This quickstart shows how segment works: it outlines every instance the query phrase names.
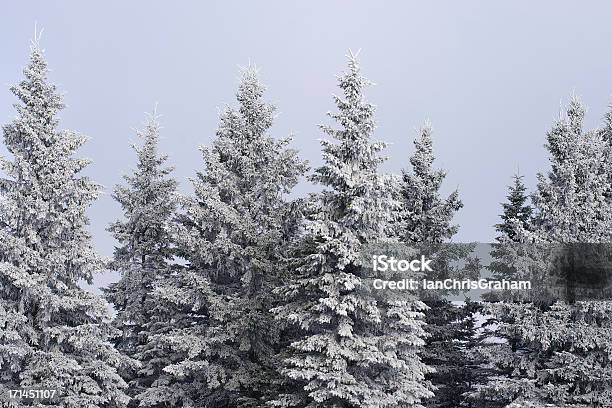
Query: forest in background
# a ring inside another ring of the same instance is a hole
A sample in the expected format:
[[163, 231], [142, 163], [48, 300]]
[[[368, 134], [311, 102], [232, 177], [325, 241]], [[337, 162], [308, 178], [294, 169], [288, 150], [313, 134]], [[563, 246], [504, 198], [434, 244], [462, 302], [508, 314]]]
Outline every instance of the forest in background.
[[[610, 303], [605, 301], [549, 302], [542, 298], [495, 298], [458, 306], [442, 295], [416, 296], [390, 291], [373, 291], [368, 283], [371, 276], [359, 256], [368, 245], [401, 243], [427, 252], [437, 259], [436, 273], [470, 273], [479, 261], [468, 257], [470, 244], [449, 253], [442, 250], [458, 231], [452, 217], [463, 207], [458, 190], [445, 197], [439, 191], [447, 172], [434, 167], [433, 128], [426, 122], [414, 142], [414, 151], [401, 175], [385, 174], [378, 169], [385, 158], [385, 143], [374, 138], [376, 112], [364, 93], [370, 83], [362, 74], [357, 57], [349, 53], [347, 70], [338, 78], [339, 91], [321, 142], [322, 165], [311, 170], [287, 140], [269, 136], [275, 113], [253, 66], [242, 70], [235, 105], [222, 110], [214, 142], [201, 148], [203, 166], [193, 172], [193, 195], [179, 195], [167, 156], [157, 148], [162, 126], [156, 111], [146, 118], [136, 147], [137, 166], [113, 192], [125, 215], [108, 226], [118, 244], [111, 261], [101, 258], [93, 246], [86, 211], [99, 194], [100, 186], [80, 173], [90, 162], [74, 155], [87, 138], [76, 132], [60, 129], [57, 115], [64, 107], [60, 93], [48, 80], [44, 54], [35, 38], [22, 81], [10, 88], [18, 100], [16, 120], [3, 126], [3, 142], [12, 157], [2, 159], [0, 214], [0, 393], [4, 403], [9, 390], [31, 387], [59, 390], [54, 400], [10, 400], [11, 406], [106, 407], [603, 407], [612, 406]], [[512, 243], [606, 243], [612, 240], [612, 111], [598, 129], [583, 129], [585, 108], [575, 96], [545, 136], [551, 167], [539, 175], [535, 191], [528, 192], [520, 175], [515, 175], [502, 208], [491, 269], [498, 277], [542, 276], [540, 254], [514, 252]], [[105, 269], [121, 272], [121, 279], [104, 290], [104, 299], [82, 289], [78, 283]], [[295, 200], [287, 197], [304, 174], [321, 191]], [[466, 259], [464, 270], [451, 270], [451, 261]], [[489, 316], [485, 326], [477, 328], [475, 314]], [[111, 320], [106, 301], [118, 312]]]

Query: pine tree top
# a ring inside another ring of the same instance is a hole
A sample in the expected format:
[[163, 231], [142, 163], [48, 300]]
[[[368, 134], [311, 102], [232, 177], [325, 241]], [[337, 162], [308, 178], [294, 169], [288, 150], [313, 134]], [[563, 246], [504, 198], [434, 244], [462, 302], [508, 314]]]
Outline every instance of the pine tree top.
[[240, 81], [236, 97], [239, 104], [239, 112], [246, 124], [246, 129], [250, 130], [246, 136], [247, 141], [260, 136], [272, 126], [274, 112], [276, 109], [274, 105], [265, 102], [263, 98], [266, 88], [259, 79], [259, 73], [256, 66], [250, 64], [246, 67], [241, 69], [240, 77]]
[[[319, 125], [324, 133], [332, 137], [335, 141], [325, 139], [321, 141], [324, 164], [315, 170], [309, 178], [312, 182], [320, 184], [338, 192], [344, 192], [339, 195], [331, 195], [326, 198], [336, 202], [339, 208], [350, 207], [348, 202], [340, 203], [350, 199], [351, 191], [356, 192], [362, 185], [367, 184], [371, 187], [379, 188], [377, 168], [386, 159], [379, 154], [385, 148], [386, 144], [372, 139], [375, 127], [374, 114], [376, 108], [365, 99], [365, 88], [371, 84], [361, 73], [357, 55], [350, 52], [348, 56], [348, 69], [338, 79], [338, 84], [343, 93], [342, 97], [334, 94], [333, 98], [337, 107], [338, 112], [328, 112], [327, 115], [337, 123], [338, 127], [327, 125]], [[336, 214], [341, 216], [342, 211]]]
[[[168, 223], [174, 215], [177, 200], [175, 195], [178, 184], [173, 178], [169, 177], [174, 168], [166, 165], [168, 156], [159, 152], [158, 147], [161, 129], [160, 116], [156, 110], [152, 113], [147, 115], [142, 129], [136, 131], [137, 135], [142, 141], [142, 145], [131, 145], [137, 155], [136, 168], [132, 174], [123, 176], [127, 184], [115, 186], [113, 196], [120, 204], [124, 212], [124, 220], [120, 220], [111, 224], [108, 229], [121, 245], [115, 252], [115, 262], [143, 262], [151, 258], [161, 261], [172, 257], [170, 230]], [[118, 264], [114, 266], [121, 268]]]
[[[14, 121], [3, 127], [4, 143], [14, 159], [2, 158], [0, 164], [8, 177], [0, 180], [0, 187], [4, 194], [0, 218], [6, 227], [2, 234], [9, 234], [4, 240], [20, 239], [20, 244], [37, 253], [38, 262], [48, 262], [45, 268], [47, 273], [61, 279], [65, 284], [74, 285], [78, 279], [91, 280], [93, 272], [101, 267], [101, 259], [95, 254], [87, 228], [89, 223], [86, 210], [99, 193], [100, 187], [87, 178], [77, 174], [91, 161], [74, 157], [75, 151], [87, 140], [84, 136], [72, 131], [58, 129], [57, 113], [64, 108], [61, 96], [54, 85], [47, 79], [48, 70], [43, 51], [36, 39], [31, 46], [30, 60], [24, 71], [25, 78], [10, 89], [22, 103], [14, 105], [18, 113]], [[24, 263], [22, 257], [33, 256], [19, 253], [12, 248], [3, 252], [15, 263]], [[65, 261], [61, 260], [69, 253], [74, 254]]]
[[534, 224], [536, 233], [533, 237], [541, 240], [553, 242], [599, 242], [611, 240], [612, 222], [609, 215], [612, 210], [612, 202], [608, 199], [610, 171], [607, 156], [609, 151], [604, 136], [601, 131], [583, 129], [585, 110], [580, 98], [572, 97], [564, 115], [559, 118], [548, 133], [546, 147], [549, 152], [550, 168], [547, 174], [538, 174], [538, 184], [532, 199], [535, 210]]
[[605, 144], [606, 154], [605, 158], [609, 165], [609, 169], [610, 177], [611, 181], [609, 186], [610, 190], [609, 196], [612, 197], [612, 105], [609, 105], [608, 109], [604, 116], [603, 125], [599, 131], [599, 135], [600, 134]]
[[16, 95], [25, 106], [23, 107], [16, 106], [19, 113], [24, 113], [23, 109], [27, 109], [32, 115], [36, 115], [41, 121], [41, 124], [52, 125], [57, 125], [55, 115], [64, 108], [62, 97], [58, 92], [55, 85], [48, 82], [48, 68], [43, 49], [39, 45], [38, 41], [33, 41], [31, 46], [30, 59], [29, 64], [24, 68], [23, 73], [25, 78], [16, 85], [11, 86], [10, 90]]
[[414, 141], [415, 151], [410, 158], [411, 170], [402, 169], [402, 176], [399, 189], [402, 206], [397, 232], [401, 241], [409, 244], [418, 243], [440, 243], [452, 237], [458, 230], [458, 226], [451, 223], [456, 212], [463, 207], [457, 189], [444, 199], [439, 191], [447, 174], [443, 169], [435, 169], [433, 165], [435, 158], [433, 147], [433, 131], [430, 123], [426, 122], [424, 126], [420, 129], [418, 137]]
[[433, 142], [432, 135], [433, 131], [431, 123], [427, 122], [421, 129], [419, 137], [413, 141], [415, 148], [414, 154], [410, 157], [410, 161], [414, 174], [422, 179], [426, 178], [432, 174], [432, 166], [434, 161]]
[[[201, 146], [205, 168], [192, 180], [196, 198], [186, 198], [183, 202], [186, 213], [181, 217], [181, 224], [190, 230], [194, 228], [192, 243], [193, 252], [186, 255], [192, 262], [215, 267], [216, 273], [225, 269], [236, 278], [236, 265], [228, 260], [227, 251], [236, 252], [236, 258], [244, 257], [248, 247], [261, 249], [275, 242], [280, 232], [278, 228], [288, 206], [284, 196], [295, 186], [307, 167], [305, 162], [299, 159], [296, 150], [289, 148], [291, 138], [275, 139], [269, 132], [273, 123], [275, 107], [264, 99], [265, 86], [260, 82], [256, 67], [251, 65], [241, 70], [239, 86], [236, 94], [237, 106], [228, 106], [220, 114], [216, 136], [210, 146]], [[178, 240], [188, 240], [189, 233], [185, 233]], [[196, 253], [202, 254], [198, 261], [194, 260]], [[201, 250], [202, 246], [207, 246], [207, 251]]]
[[151, 113], [147, 115], [143, 130], [137, 131], [137, 136], [143, 140], [143, 144], [140, 148], [136, 145], [132, 145], [138, 156], [138, 161], [137, 165], [138, 169], [145, 173], [155, 173], [159, 171], [160, 174], [168, 174], [174, 170], [174, 166], [170, 166], [163, 168], [159, 167], [168, 159], [168, 155], [160, 153], [158, 149], [161, 129], [160, 118], [161, 118], [156, 109]]
[[497, 240], [509, 238], [512, 242], [517, 239], [516, 234], [516, 227], [515, 222], [519, 222], [525, 230], [529, 230], [533, 209], [528, 203], [528, 195], [526, 194], [527, 188], [523, 182], [523, 176], [516, 173], [513, 177], [513, 181], [512, 185], [508, 187], [507, 202], [502, 203], [503, 212], [500, 216], [503, 222], [495, 225], [496, 231], [502, 234]]
[[[333, 98], [338, 109], [335, 113], [330, 112], [326, 114], [341, 126], [337, 129], [327, 125], [320, 125], [324, 133], [341, 142], [335, 145], [328, 141], [323, 141], [323, 157], [328, 163], [332, 164], [338, 161], [351, 164], [355, 169], [365, 169], [375, 167], [384, 160], [377, 154], [385, 147], [384, 143], [371, 140], [376, 125], [374, 119], [375, 107], [365, 100], [365, 89], [372, 83], [361, 75], [361, 70], [356, 54], [350, 52], [348, 56], [348, 70], [338, 77], [338, 84], [343, 93], [342, 97], [334, 94]], [[315, 176], [314, 181], [326, 183], [321, 179]]]

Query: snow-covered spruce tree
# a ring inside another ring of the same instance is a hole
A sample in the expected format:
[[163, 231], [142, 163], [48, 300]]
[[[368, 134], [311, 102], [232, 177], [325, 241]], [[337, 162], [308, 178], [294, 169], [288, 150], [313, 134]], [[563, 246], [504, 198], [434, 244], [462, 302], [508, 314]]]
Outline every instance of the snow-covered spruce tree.
[[604, 159], [603, 157], [604, 163], [607, 163], [606, 171], [609, 177], [608, 182], [608, 188], [607, 197], [612, 200], [612, 104], [609, 108], [604, 117], [604, 123], [601, 130], [600, 129], [600, 133], [604, 141], [605, 146]]
[[339, 112], [328, 114], [341, 125], [337, 128], [322, 126], [323, 131], [337, 141], [322, 140], [323, 165], [315, 170], [310, 180], [324, 187], [316, 203], [317, 208], [309, 214], [305, 227], [306, 231], [294, 259], [296, 267], [293, 278], [278, 289], [285, 302], [274, 310], [279, 321], [294, 325], [298, 334], [287, 350], [288, 356], [281, 371], [289, 384], [272, 404], [281, 407], [421, 407], [421, 401], [433, 395], [425, 375], [429, 370], [420, 360], [419, 353], [424, 343], [423, 315], [424, 305], [419, 301], [394, 291], [374, 291], [372, 287], [370, 266], [360, 261], [360, 253], [367, 245], [387, 240], [386, 231], [395, 206], [391, 193], [394, 187], [391, 178], [378, 173], [378, 166], [384, 159], [379, 155], [385, 144], [371, 140], [374, 129], [374, 107], [365, 100], [364, 89], [368, 82], [361, 74], [357, 59], [351, 53], [348, 71], [338, 79], [343, 96], [334, 97]]
[[184, 406], [229, 407], [260, 407], [273, 391], [271, 385], [275, 376], [274, 358], [278, 344], [278, 326], [269, 311], [273, 305], [272, 288], [277, 286], [284, 245], [294, 227], [290, 223], [295, 208], [286, 196], [296, 184], [308, 167], [299, 159], [295, 150], [289, 148], [290, 139], [277, 140], [268, 135], [273, 122], [274, 107], [263, 100], [265, 87], [259, 82], [255, 67], [248, 67], [242, 73], [237, 95], [238, 109], [227, 107], [222, 113], [216, 137], [211, 146], [202, 148], [206, 168], [193, 180], [195, 196], [184, 199], [177, 239], [177, 250], [189, 262], [186, 271], [177, 278], [181, 284], [160, 285], [156, 293], [160, 300], [174, 305], [178, 312], [173, 320], [182, 325], [155, 339], [183, 357], [165, 369], [176, 381], [175, 390], [182, 395]]
[[[501, 222], [495, 225], [495, 229], [498, 234], [490, 252], [492, 260], [487, 267], [498, 279], [517, 279], [517, 265], [521, 263], [523, 249], [518, 231], [528, 232], [532, 229], [531, 225], [532, 221], [533, 209], [529, 202], [529, 197], [527, 194], [527, 189], [522, 180], [523, 176], [516, 174], [513, 177], [513, 183], [508, 188], [508, 193], [506, 197], [506, 202], [502, 203], [502, 214], [500, 214]], [[491, 292], [492, 293], [485, 294], [485, 298], [492, 301], [499, 298], [500, 294]]]
[[[533, 209], [529, 203], [527, 189], [522, 180], [523, 176], [516, 174], [513, 177], [513, 183], [509, 186], [505, 202], [501, 203], [502, 209], [500, 216], [501, 222], [494, 226], [498, 234], [495, 238], [496, 242], [492, 244], [490, 254], [492, 259], [487, 268], [493, 273], [493, 278], [498, 279], [519, 280], [519, 275], [529, 262], [524, 262], [528, 257], [520, 240], [519, 231], [531, 231]], [[505, 342], [514, 353], [519, 349], [521, 342], [520, 336], [510, 330], [498, 330], [498, 326], [501, 322], [505, 328], [517, 324], [515, 316], [507, 315], [487, 315], [487, 320], [483, 323], [477, 346], [473, 350], [474, 359], [480, 361], [480, 366], [476, 369], [485, 370], [488, 375], [484, 383], [497, 380], [506, 371], [491, 362], [495, 357], [491, 358], [491, 352], [495, 353], [499, 348], [499, 342]], [[503, 407], [506, 403], [504, 397], [500, 398], [494, 393], [489, 394], [481, 391], [485, 388], [482, 382], [477, 384], [474, 391], [468, 396], [468, 400], [474, 408], [492, 408]], [[507, 302], [516, 301], [527, 304], [529, 300], [511, 293], [490, 292], [483, 294], [483, 300], [490, 302], [499, 302], [503, 300]], [[535, 269], [536, 273], [543, 273], [534, 264], [530, 269]], [[538, 308], [531, 304], [525, 307]]]
[[439, 190], [446, 176], [446, 171], [433, 168], [434, 157], [432, 131], [431, 125], [427, 123], [421, 130], [418, 138], [414, 141], [415, 153], [410, 157], [411, 171], [403, 170], [402, 175], [400, 189], [401, 214], [398, 234], [402, 242], [409, 244], [438, 244], [448, 241], [458, 230], [458, 226], [451, 223], [456, 212], [463, 207], [457, 191], [452, 192], [447, 198], [442, 198]]
[[[580, 301], [573, 303], [560, 301], [550, 305], [539, 305], [503, 302], [489, 306], [489, 312], [498, 318], [498, 331], [501, 337], [513, 338], [517, 341], [498, 345], [489, 349], [489, 357], [501, 371], [500, 375], [492, 379], [479, 393], [481, 397], [514, 407], [539, 407], [550, 406], [573, 407], [612, 407], [612, 366], [610, 359], [612, 348], [612, 305], [607, 301]], [[576, 243], [608, 243], [612, 241], [612, 203], [605, 193], [609, 189], [605, 155], [605, 142], [601, 131], [583, 131], [584, 108], [577, 98], [572, 98], [566, 116], [559, 119], [547, 136], [547, 149], [550, 155], [551, 169], [547, 175], [538, 175], [537, 191], [533, 194], [534, 214], [531, 231], [518, 230], [522, 240], [567, 244]]]
[[513, 177], [513, 184], [508, 189], [507, 202], [501, 204], [503, 211], [500, 217], [502, 222], [495, 225], [495, 229], [500, 235], [496, 241], [502, 241], [509, 240], [515, 242], [517, 241], [516, 225], [517, 221], [524, 230], [529, 230], [533, 208], [529, 205], [528, 200], [527, 189], [522, 180], [524, 177], [516, 173]]
[[[429, 279], [445, 279], [460, 273], [452, 267], [452, 262], [467, 258], [474, 246], [469, 245], [443, 245], [458, 231], [458, 226], [452, 223], [452, 218], [463, 205], [456, 190], [444, 199], [439, 191], [447, 173], [443, 170], [433, 168], [435, 157], [433, 149], [432, 128], [428, 123], [421, 130], [418, 138], [414, 142], [416, 152], [410, 157], [411, 171], [403, 170], [400, 182], [400, 216], [396, 226], [396, 232], [400, 241], [407, 245], [416, 247], [421, 253], [425, 253], [435, 262], [434, 273], [430, 273]], [[423, 362], [435, 370], [427, 376], [436, 388], [434, 398], [429, 399], [425, 405], [429, 407], [454, 407], [463, 406], [463, 394], [469, 390], [471, 379], [469, 369], [470, 365], [469, 356], [465, 351], [465, 346], [471, 345], [475, 330], [472, 318], [474, 303], [467, 307], [458, 307], [445, 298], [444, 293], [427, 293], [423, 300], [429, 308], [426, 312], [426, 344], [423, 354]]]
[[80, 288], [77, 283], [82, 280], [91, 282], [92, 274], [104, 267], [103, 262], [94, 251], [88, 229], [87, 208], [98, 196], [99, 186], [78, 173], [88, 164], [88, 160], [74, 158], [74, 152], [86, 141], [85, 137], [74, 132], [58, 129], [57, 113], [64, 107], [61, 96], [47, 78], [47, 63], [36, 38], [32, 44], [30, 61], [24, 71], [25, 79], [10, 89], [21, 102], [15, 105], [18, 115], [13, 122], [3, 127], [4, 143], [14, 160], [2, 158], [2, 168], [8, 178], [0, 179], [2, 195], [0, 204], [0, 396], [7, 397], [7, 390], [23, 387], [34, 387], [59, 390], [54, 400], [19, 400], [16, 406], [99, 407], [125, 407], [130, 399], [124, 392], [126, 385], [116, 371], [130, 361], [122, 357], [106, 339], [114, 332], [108, 321], [107, 304], [100, 298]]
[[534, 225], [536, 233], [540, 240], [563, 243], [582, 242], [607, 242], [612, 240], [612, 203], [605, 194], [608, 190], [609, 165], [606, 161], [607, 147], [601, 131], [583, 131], [583, 122], [585, 110], [579, 99], [575, 97], [570, 102], [567, 112], [567, 117], [559, 121], [548, 135], [547, 149], [550, 153], [551, 169], [547, 176], [539, 174], [537, 190], [533, 197], [533, 203], [536, 210]]
[[167, 156], [158, 151], [160, 132], [159, 116], [155, 113], [148, 115], [143, 130], [136, 132], [143, 142], [141, 146], [132, 146], [137, 154], [136, 170], [130, 175], [124, 177], [127, 185], [116, 186], [113, 196], [123, 209], [124, 217], [112, 223], [108, 229], [118, 242], [110, 268], [121, 273], [121, 279], [105, 290], [106, 297], [113, 304], [117, 314], [114, 321], [116, 327], [121, 331], [121, 335], [115, 339], [116, 349], [141, 363], [136, 371], [123, 373], [130, 382], [130, 392], [135, 406], [146, 397], [148, 388], [160, 384], [167, 375], [161, 371], [170, 360], [164, 360], [165, 352], [156, 348], [149, 338], [164, 328], [165, 321], [159, 318], [167, 315], [152, 295], [153, 287], [168, 275], [174, 251], [172, 228], [177, 205], [176, 194], [177, 183], [171, 176], [172, 168], [166, 166]]

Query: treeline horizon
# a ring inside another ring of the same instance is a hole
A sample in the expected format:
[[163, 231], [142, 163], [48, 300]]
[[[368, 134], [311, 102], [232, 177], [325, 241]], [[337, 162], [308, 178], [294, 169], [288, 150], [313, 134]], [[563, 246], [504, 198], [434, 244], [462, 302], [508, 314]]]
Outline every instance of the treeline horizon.
[[[35, 388], [59, 390], [53, 399], [13, 399], [8, 406], [105, 407], [300, 407], [304, 408], [467, 407], [612, 407], [612, 303], [605, 301], [558, 301], [545, 292], [490, 294], [481, 302], [452, 303], [446, 293], [414, 293], [372, 290], [372, 276], [361, 256], [370, 244], [392, 249], [397, 242], [412, 248], [406, 256], [424, 254], [435, 259], [429, 279], [470, 277], [486, 266], [498, 278], [547, 281], [547, 254], [513, 244], [612, 243], [612, 109], [598, 129], [584, 129], [585, 107], [575, 95], [545, 136], [550, 168], [537, 176], [537, 186], [529, 193], [519, 173], [514, 175], [501, 211], [489, 266], [470, 255], [476, 244], [447, 245], [460, 228], [452, 219], [463, 206], [458, 189], [447, 195], [440, 193], [447, 171], [435, 167], [432, 125], [425, 122], [414, 141], [414, 150], [400, 175], [382, 173], [386, 144], [373, 138], [376, 108], [365, 97], [370, 81], [362, 75], [357, 56], [349, 52], [346, 71], [338, 77], [339, 94], [332, 96], [337, 110], [327, 114], [331, 124], [320, 125], [322, 164], [312, 170], [291, 145], [291, 138], [277, 139], [269, 135], [276, 107], [265, 101], [265, 88], [253, 66], [242, 69], [235, 104], [222, 109], [215, 137], [209, 145], [200, 147], [203, 163], [193, 174], [191, 194], [179, 194], [168, 156], [158, 149], [161, 127], [157, 111], [147, 116], [134, 147], [137, 165], [112, 192], [124, 215], [107, 226], [117, 243], [111, 260], [104, 260], [95, 250], [86, 211], [99, 196], [102, 187], [79, 173], [91, 162], [74, 156], [87, 139], [77, 132], [59, 129], [57, 115], [64, 107], [61, 94], [48, 80], [44, 53], [35, 37], [23, 80], [9, 89], [18, 98], [16, 119], [3, 127], [3, 140], [11, 158], [1, 158], [0, 209], [0, 401], [8, 405], [9, 390]], [[105, 270], [120, 272], [121, 279], [103, 288], [102, 298], [78, 286]], [[291, 192], [303, 177], [321, 190], [304, 197], [290, 198]], [[392, 280], [394, 271], [377, 275]], [[111, 320], [108, 303], [117, 311]]]

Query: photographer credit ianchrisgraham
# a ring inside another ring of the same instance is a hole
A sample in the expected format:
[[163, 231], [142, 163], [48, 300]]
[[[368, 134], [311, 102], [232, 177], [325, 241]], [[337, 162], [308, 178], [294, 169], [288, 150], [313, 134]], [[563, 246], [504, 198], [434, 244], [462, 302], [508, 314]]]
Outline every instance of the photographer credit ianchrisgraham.
[[[406, 278], [391, 280], [377, 278], [372, 281], [373, 288], [377, 290], [458, 290], [462, 291], [477, 290], [491, 290], [495, 291], [504, 290], [532, 290], [531, 281], [525, 280], [489, 280], [484, 278], [476, 279], [454, 279], [450, 278], [441, 280]], [[418, 259], [398, 259], [392, 256], [382, 255], [377, 255], [372, 257], [372, 268], [374, 272], [385, 272], [389, 271], [394, 272], [434, 272], [430, 265], [434, 260], [428, 259], [423, 255]]]

